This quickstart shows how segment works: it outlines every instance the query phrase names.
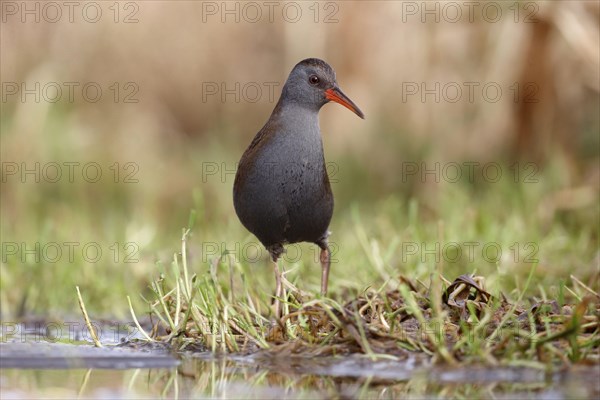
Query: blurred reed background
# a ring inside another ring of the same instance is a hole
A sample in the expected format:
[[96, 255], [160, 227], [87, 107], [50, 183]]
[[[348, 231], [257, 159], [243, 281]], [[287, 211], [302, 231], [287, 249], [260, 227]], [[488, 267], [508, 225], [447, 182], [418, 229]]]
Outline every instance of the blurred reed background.
[[[23, 315], [32, 312], [76, 312], [73, 284], [86, 288], [93, 311], [123, 315], [122, 294], [142, 291], [158, 260], [170, 263], [191, 209], [198, 210], [195, 251], [202, 252], [201, 240], [217, 243], [250, 240], [235, 216], [230, 199], [236, 161], [275, 105], [285, 78], [295, 63], [306, 57], [322, 57], [336, 69], [340, 86], [363, 110], [368, 118], [362, 122], [340, 107], [329, 105], [320, 113], [327, 161], [331, 162], [337, 203], [333, 232], [345, 229], [353, 205], [363, 210], [380, 207], [383, 200], [396, 197], [404, 205], [414, 198], [425, 208], [424, 224], [445, 218], [439, 182], [406, 173], [406, 163], [434, 163], [497, 162], [506, 165], [534, 163], [540, 177], [552, 177], [526, 189], [540, 194], [526, 209], [550, 226], [560, 210], [585, 210], [577, 224], [597, 222], [600, 70], [599, 39], [600, 4], [596, 1], [496, 2], [503, 14], [495, 23], [481, 13], [487, 2], [478, 2], [471, 22], [463, 2], [426, 2], [439, 15], [421, 15], [426, 3], [393, 1], [286, 2], [303, 13], [296, 23], [282, 16], [283, 6], [275, 8], [271, 22], [266, 5], [257, 1], [262, 17], [254, 23], [255, 12], [240, 2], [162, 1], [119, 2], [117, 18], [110, 2], [98, 2], [103, 13], [99, 21], [91, 24], [76, 10], [70, 23], [65, 7], [60, 21], [26, 19], [3, 1], [1, 38], [2, 110], [1, 150], [3, 169], [1, 213], [3, 243], [99, 242], [106, 254], [100, 263], [86, 263], [78, 253], [69, 262], [36, 262], [33, 257], [5, 256], [2, 261], [2, 316]], [[94, 185], [77, 178], [56, 183], [8, 174], [3, 165], [65, 162], [100, 163], [104, 177]], [[10, 94], [14, 84], [32, 86], [56, 81], [64, 90], [60, 101], [35, 100], [35, 95]], [[140, 262], [123, 264], [123, 256], [114, 257], [109, 245], [136, 242]], [[125, 163], [134, 163], [136, 183], [114, 182], [111, 167], [116, 162], [123, 175]], [[95, 81], [104, 91], [98, 102], [87, 101], [80, 92], [83, 84]], [[497, 101], [491, 101], [481, 89], [490, 82], [503, 90]], [[597, 243], [597, 229], [586, 226], [586, 246]], [[436, 84], [452, 86], [422, 98], [422, 84], [433, 90]], [[73, 102], [68, 100], [65, 82], [78, 82]], [[453, 23], [454, 10], [443, 8], [458, 3], [464, 17]], [[232, 90], [239, 83], [238, 94], [223, 94], [221, 84]], [[465, 83], [477, 83], [471, 100]], [[598, 263], [585, 257], [585, 269]], [[455, 101], [455, 86], [462, 88], [462, 95]], [[269, 98], [269, 85], [274, 88], [275, 98]]]

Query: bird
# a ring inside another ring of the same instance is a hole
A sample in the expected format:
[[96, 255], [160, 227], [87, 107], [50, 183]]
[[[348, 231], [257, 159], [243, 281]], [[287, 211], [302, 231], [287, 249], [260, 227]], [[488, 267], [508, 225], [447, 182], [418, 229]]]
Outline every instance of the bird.
[[279, 298], [283, 296], [282, 281], [278, 261], [284, 251], [284, 245], [305, 242], [314, 243], [320, 248], [321, 280], [321, 295], [326, 296], [328, 289], [328, 281], [331, 259], [331, 253], [328, 242], [330, 222], [333, 214], [334, 200], [326, 167], [318, 114], [322, 106], [332, 101], [341, 104], [363, 119], [365, 114], [340, 90], [334, 69], [322, 59], [308, 58], [295, 65], [287, 78], [278, 101], [265, 125], [256, 134], [239, 161], [233, 187], [233, 201], [235, 211], [242, 225], [256, 237], [267, 250], [274, 265], [276, 282], [275, 301], [275, 314], [279, 316]]

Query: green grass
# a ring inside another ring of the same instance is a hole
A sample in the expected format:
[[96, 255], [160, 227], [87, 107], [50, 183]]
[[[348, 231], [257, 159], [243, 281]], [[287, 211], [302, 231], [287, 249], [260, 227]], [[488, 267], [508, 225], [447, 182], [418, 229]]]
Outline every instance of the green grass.
[[[593, 267], [595, 253], [592, 234], [587, 242], [578, 237], [572, 242], [564, 240], [574, 235], [559, 223], [547, 227], [523, 222], [531, 218], [524, 206], [531, 199], [521, 199], [522, 207], [500, 208], [496, 197], [503, 189], [524, 197], [523, 188], [507, 185], [492, 193], [479, 196], [460, 196], [464, 188], [449, 188], [440, 204], [448, 204], [448, 218], [438, 218], [436, 223], [421, 223], [421, 206], [417, 200], [403, 201], [391, 196], [366, 212], [355, 206], [347, 210], [334, 256], [331, 299], [318, 296], [318, 262], [309, 245], [294, 248], [294, 260], [299, 248], [306, 254], [297, 261], [284, 261], [286, 294], [283, 319], [275, 320], [271, 309], [273, 276], [265, 253], [258, 263], [251, 263], [227, 245], [219, 254], [204, 260], [190, 262], [187, 247], [200, 240], [191, 226], [183, 232], [181, 251], [175, 254], [170, 267], [161, 266], [159, 279], [152, 282], [153, 296], [147, 300], [153, 316], [167, 329], [168, 335], [160, 337], [183, 349], [188, 345], [202, 343], [207, 349], [220, 352], [250, 352], [260, 350], [322, 355], [362, 353], [373, 358], [406, 356], [406, 351], [423, 352], [443, 362], [475, 361], [493, 364], [524, 365], [542, 368], [549, 362], [567, 363], [597, 360], [599, 344], [597, 271]], [[483, 245], [478, 245], [474, 256], [453, 262], [458, 254], [443, 253], [444, 243], [490, 243], [510, 254], [492, 262], [490, 255], [478, 254]], [[475, 273], [483, 277], [477, 290], [454, 292], [459, 282], [451, 286], [449, 281], [465, 273]], [[561, 258], [575, 250], [590, 261], [572, 264], [568, 276], [559, 267]], [[462, 305], [448, 303], [451, 296], [461, 296]], [[414, 245], [429, 249], [414, 254]], [[440, 251], [435, 252], [435, 243], [440, 243]], [[562, 240], [562, 247], [550, 246]], [[560, 298], [560, 303], [553, 303], [552, 298]], [[579, 279], [589, 282], [591, 289]]]
[[[531, 301], [535, 305], [530, 310], [526, 309], [524, 299], [532, 284], [538, 264], [532, 264], [517, 298], [510, 301], [501, 294], [492, 295], [485, 290], [485, 278], [459, 278], [451, 285], [435, 271], [429, 286], [403, 275], [387, 276], [383, 266], [379, 275], [371, 270], [380, 286], [366, 288], [357, 296], [336, 296], [336, 300], [313, 295], [298, 288], [298, 284], [285, 279], [284, 316], [277, 320], [270, 312], [268, 293], [256, 289], [253, 279], [231, 255], [225, 254], [211, 261], [208, 273], [201, 277], [188, 271], [186, 244], [190, 231], [186, 230], [182, 238], [182, 250], [174, 259], [170, 273], [166, 271], [152, 285], [154, 296], [147, 301], [154, 317], [169, 333], [156, 339], [169, 342], [182, 351], [192, 344], [197, 348], [199, 343], [214, 352], [253, 352], [261, 350], [286, 354], [290, 352], [305, 355], [340, 355], [360, 352], [373, 359], [406, 357], [409, 352], [422, 352], [448, 364], [464, 361], [544, 368], [548, 362], [570, 363], [597, 360], [599, 353], [598, 294], [577, 280], [571, 291], [579, 301], [571, 308], [546, 300]], [[229, 290], [235, 280], [236, 292]]]
[[[81, 132], [58, 128], [66, 123], [51, 113], [48, 124], [61, 139], [59, 146], [51, 134], [32, 142], [10, 131], [10, 121], [3, 121], [2, 162], [99, 162], [104, 174], [100, 181], [25, 182], [3, 174], [1, 211], [3, 252], [0, 267], [0, 314], [4, 322], [37, 315], [66, 320], [80, 313], [74, 286], [79, 286], [90, 317], [132, 320], [127, 296], [142, 324], [151, 317], [169, 331], [167, 338], [187, 342], [199, 341], [212, 350], [239, 351], [300, 343], [319, 355], [353, 350], [371, 355], [398, 352], [404, 349], [426, 352], [448, 362], [468, 358], [509, 362], [563, 358], [571, 362], [598, 357], [597, 325], [598, 259], [598, 192], [585, 174], [566, 173], [570, 164], [556, 156], [537, 170], [534, 182], [514, 181], [510, 163], [499, 163], [505, 175], [497, 182], [435, 182], [401, 178], [401, 160], [380, 165], [327, 149], [327, 159], [335, 164], [336, 209], [330, 230], [333, 252], [329, 298], [319, 298], [320, 270], [316, 246], [307, 244], [289, 246], [281, 264], [287, 281], [286, 318], [274, 327], [271, 306], [274, 278], [266, 251], [240, 224], [232, 208], [231, 193], [235, 163], [244, 145], [227, 139], [213, 143], [185, 141], [106, 143], [93, 136], [84, 141]], [[461, 313], [442, 301], [448, 285], [464, 273], [484, 277], [485, 289], [492, 297], [486, 304], [466, 303]], [[32, 249], [38, 244], [96, 243], [103, 251], [100, 261], [92, 262], [79, 250], [70, 257], [65, 253], [56, 263], [30, 253], [7, 254], [5, 244], [12, 243]], [[423, 337], [404, 335], [401, 340], [379, 344], [372, 336], [400, 335], [403, 322], [413, 320], [428, 327]], [[509, 327], [527, 326], [512, 333], [506, 346], [486, 339], [500, 323]], [[136, 163], [135, 183], [123, 181], [126, 163]], [[515, 314], [537, 304], [543, 306], [529, 317], [515, 320]], [[207, 164], [227, 167], [225, 174], [205, 175]], [[111, 166], [119, 162], [120, 177], [116, 183]], [[543, 307], [555, 299], [560, 311]], [[571, 308], [571, 314], [561, 314], [563, 305]], [[461, 334], [448, 336], [446, 330]]]

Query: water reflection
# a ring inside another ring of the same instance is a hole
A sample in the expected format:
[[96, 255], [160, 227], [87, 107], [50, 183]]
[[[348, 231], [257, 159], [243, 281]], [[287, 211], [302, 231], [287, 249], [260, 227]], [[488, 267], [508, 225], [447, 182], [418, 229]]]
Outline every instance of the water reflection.
[[144, 398], [148, 397], [177, 398], [205, 397], [214, 398], [274, 399], [291, 398], [330, 398], [334, 399], [353, 398], [381, 399], [434, 397], [445, 398], [598, 398], [600, 391], [598, 380], [600, 369], [596, 366], [549, 374], [534, 370], [521, 368], [491, 369], [474, 368], [464, 369], [423, 368], [396, 362], [373, 363], [357, 358], [319, 360], [298, 358], [291, 360], [251, 356], [234, 358], [185, 358], [178, 367], [167, 369], [141, 369], [119, 370], [103, 369], [35, 370], [3, 369], [0, 373], [1, 399], [38, 397], [53, 398]]

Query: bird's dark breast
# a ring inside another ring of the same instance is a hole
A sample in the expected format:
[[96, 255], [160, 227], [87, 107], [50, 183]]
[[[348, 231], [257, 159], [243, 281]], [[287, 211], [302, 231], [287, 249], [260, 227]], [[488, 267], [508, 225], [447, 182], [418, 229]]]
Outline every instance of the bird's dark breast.
[[326, 234], [333, 212], [333, 197], [323, 158], [321, 143], [295, 143], [293, 151], [286, 151], [281, 147], [291, 145], [289, 141], [278, 142], [276, 138], [265, 138], [261, 146], [249, 147], [239, 164], [234, 185], [234, 204], [236, 212], [244, 226], [256, 236], [267, 247], [277, 244], [304, 242], [319, 242]]

